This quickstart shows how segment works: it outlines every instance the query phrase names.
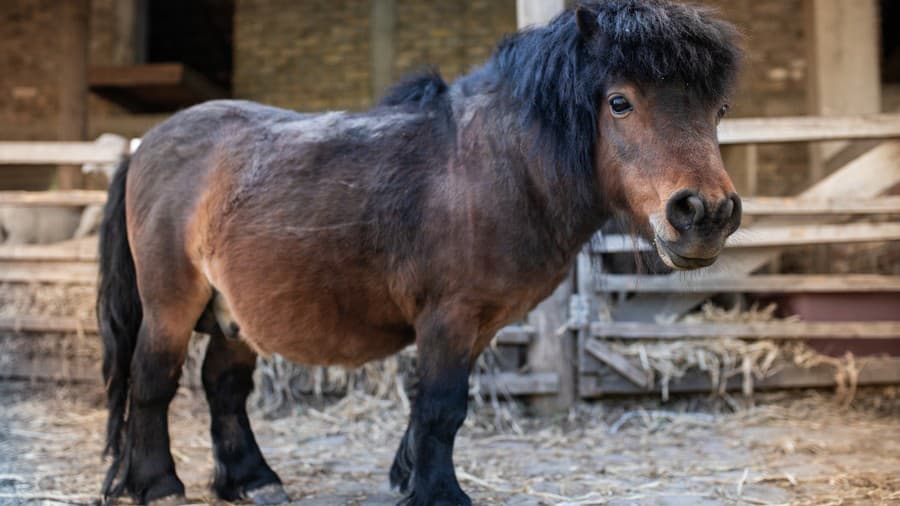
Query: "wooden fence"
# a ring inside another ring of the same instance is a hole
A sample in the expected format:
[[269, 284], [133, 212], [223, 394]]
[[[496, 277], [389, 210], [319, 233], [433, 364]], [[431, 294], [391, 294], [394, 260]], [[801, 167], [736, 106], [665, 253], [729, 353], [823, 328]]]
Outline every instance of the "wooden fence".
[[[797, 292], [801, 293], [870, 291], [883, 293], [900, 292], [900, 277], [868, 275], [827, 276], [813, 275], [748, 275], [777, 256], [781, 246], [900, 240], [900, 222], [822, 224], [822, 219], [833, 216], [868, 217], [900, 213], [900, 197], [881, 196], [884, 191], [900, 181], [900, 139], [900, 115], [880, 115], [834, 118], [810, 117], [724, 120], [718, 129], [721, 144], [747, 144], [748, 177], [755, 177], [756, 143], [871, 139], [884, 141], [796, 198], [745, 198], [744, 212], [756, 222], [731, 239], [718, 266], [698, 275], [639, 276], [594, 272], [595, 256], [649, 248], [644, 242], [618, 235], [598, 236], [589, 250], [579, 256], [575, 272], [554, 294], [530, 313], [526, 324], [507, 328], [498, 335], [495, 352], [505, 367], [499, 376], [480, 379], [483, 386], [497, 385], [516, 395], [538, 396], [536, 402], [552, 409], [570, 405], [577, 397], [593, 397], [614, 393], [640, 393], [654, 390], [634, 365], [611, 351], [606, 339], [658, 338], [662, 339], [722, 337], [758, 338], [763, 336], [793, 339], [816, 337], [848, 337], [889, 338], [900, 337], [898, 322], [778, 323], [751, 325], [659, 325], [652, 320], [661, 312], [682, 313], [716, 293]], [[0, 246], [0, 282], [31, 283], [93, 284], [96, 280], [96, 243], [89, 239], [52, 245]], [[0, 142], [0, 165], [45, 164], [114, 164], [126, 153], [127, 143], [119, 146], [96, 142]], [[0, 205], [35, 205], [80, 206], [104, 203], [104, 191], [69, 190], [42, 192], [0, 192]], [[96, 322], [69, 318], [30, 317], [0, 318], [0, 332], [83, 334], [96, 334]], [[788, 368], [759, 386], [819, 386], [833, 383], [833, 378], [821, 370], [804, 371]], [[859, 378], [862, 383], [900, 382], [900, 360], [886, 357], [862, 370]], [[59, 377], [61, 369], [23, 363], [14, 364], [0, 375]], [[671, 389], [689, 391], [710, 388], [701, 376], [690, 376]], [[94, 363], [85, 365], [90, 373], [67, 374], [70, 379], [99, 378]], [[579, 325], [572, 309], [579, 299], [588, 318]], [[612, 314], [612, 319], [597, 319], [600, 314]], [[560, 333], [567, 326], [578, 330]]]

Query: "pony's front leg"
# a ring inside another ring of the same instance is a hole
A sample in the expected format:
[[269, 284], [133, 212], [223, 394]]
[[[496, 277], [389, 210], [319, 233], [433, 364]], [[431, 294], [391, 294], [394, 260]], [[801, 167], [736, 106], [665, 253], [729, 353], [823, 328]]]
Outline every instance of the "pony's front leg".
[[419, 356], [419, 390], [413, 406], [407, 442], [412, 445], [411, 451], [413, 461], [412, 490], [403, 503], [414, 505], [470, 505], [471, 501], [459, 486], [453, 466], [452, 455], [456, 433], [466, 418], [468, 397], [468, 378], [471, 366], [471, 356], [476, 333], [474, 320], [460, 317], [454, 318], [454, 311], [433, 314], [420, 320], [416, 327]]

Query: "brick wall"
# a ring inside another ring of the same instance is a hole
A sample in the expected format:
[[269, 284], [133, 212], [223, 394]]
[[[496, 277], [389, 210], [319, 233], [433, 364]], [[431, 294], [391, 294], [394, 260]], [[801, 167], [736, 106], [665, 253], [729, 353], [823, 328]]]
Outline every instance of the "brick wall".
[[[373, 102], [371, 56], [371, 2], [362, 0], [318, 1], [237, 0], [235, 17], [235, 66], [234, 87], [236, 96], [301, 110], [349, 109], [358, 110], [370, 107]], [[395, 77], [426, 65], [437, 65], [447, 78], [456, 77], [487, 58], [495, 43], [502, 35], [515, 30], [515, 9], [513, 0], [455, 0], [396, 0], [393, 73]]]
[[[366, 109], [373, 102], [371, 58], [371, 1], [365, 0], [235, 0], [234, 96], [301, 110]], [[720, 8], [723, 16], [738, 25], [745, 36], [748, 59], [732, 108], [732, 117], [803, 114], [805, 110], [806, 52], [803, 17], [803, 0], [699, 0], [705, 4]], [[0, 21], [0, 119], [4, 139], [52, 139], [56, 136], [58, 47], [57, 0], [3, 0]], [[406, 72], [430, 63], [438, 66], [448, 80], [485, 61], [498, 39], [515, 29], [514, 0], [395, 0], [394, 61], [391, 71], [395, 79]], [[763, 146], [760, 150], [760, 194], [791, 195], [801, 189], [806, 177], [807, 151], [805, 145]], [[123, 24], [117, 19], [116, 0], [92, 0], [90, 62], [102, 64], [123, 62], [130, 50]], [[92, 96], [89, 105], [92, 114], [122, 114], [121, 109]]]
[[[738, 88], [733, 101], [729, 117], [751, 117], [801, 115], [806, 114], [806, 80], [807, 50], [804, 29], [803, 0], [702, 0], [698, 2], [718, 9], [722, 17], [734, 23], [743, 34], [746, 57]], [[775, 196], [793, 195], [802, 190], [807, 180], [808, 149], [806, 144], [788, 145], [760, 145], [758, 151], [759, 161], [759, 194]]]
[[[57, 3], [53, 0], [6, 0], [0, 13], [0, 82], [0, 123], [7, 125], [16, 125], [20, 128], [7, 128], [13, 135], [16, 131], [28, 130], [28, 126], [38, 121], [55, 121], [58, 104], [58, 82], [55, 78], [58, 65], [58, 38], [53, 37], [57, 30]], [[55, 132], [29, 132], [37, 137], [46, 138], [55, 138]]]
[[395, 56], [393, 72], [396, 77], [427, 65], [437, 65], [445, 79], [449, 80], [469, 72], [474, 67], [486, 61], [496, 44], [503, 36], [516, 31], [515, 0], [475, 0], [469, 1], [423, 0], [398, 0], [396, 5]]
[[233, 86], [235, 96], [299, 110], [362, 109], [370, 104], [370, 34], [369, 27], [370, 3], [364, 0], [305, 0], [301, 2], [290, 0], [237, 0], [235, 8], [235, 50]]
[[[373, 101], [370, 47], [370, 2], [358, 0], [288, 2], [284, 1], [238, 0], [235, 21], [235, 96], [303, 110], [343, 109], [358, 110], [368, 108]], [[803, 0], [700, 0], [719, 10], [724, 17], [737, 25], [744, 35], [748, 58], [733, 104], [732, 117], [797, 115], [805, 113], [806, 49], [803, 28]], [[427, 65], [437, 65], [448, 81], [487, 59], [498, 39], [516, 29], [514, 0], [396, 0], [393, 77]], [[760, 194], [789, 195], [800, 191], [806, 179], [807, 151], [806, 145], [759, 147]]]
[[[2, 0], [0, 11], [0, 137], [4, 140], [52, 140], [57, 138], [60, 51], [59, 26], [59, 0]], [[110, 62], [117, 49], [116, 34], [113, 5], [117, 0], [92, 0], [91, 25], [93, 29], [89, 57], [92, 62]], [[51, 185], [55, 175], [55, 167], [27, 166], [19, 169], [12, 167], [0, 167], [0, 189], [41, 189]], [[90, 114], [108, 114], [119, 111], [115, 106], [92, 96], [89, 100]]]

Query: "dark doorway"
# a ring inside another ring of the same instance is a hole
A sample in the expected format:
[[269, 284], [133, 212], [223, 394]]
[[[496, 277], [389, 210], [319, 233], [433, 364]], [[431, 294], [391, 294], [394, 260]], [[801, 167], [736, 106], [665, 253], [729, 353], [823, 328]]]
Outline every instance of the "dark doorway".
[[147, 63], [162, 62], [175, 62], [182, 63], [203, 75], [213, 83], [230, 92], [233, 61], [233, 32], [234, 0], [148, 0], [147, 11], [147, 33], [146, 59]]
[[881, 10], [881, 33], [882, 37], [881, 46], [881, 65], [882, 81], [885, 83], [900, 83], [900, 3], [896, 0], [881, 0], [880, 4]]

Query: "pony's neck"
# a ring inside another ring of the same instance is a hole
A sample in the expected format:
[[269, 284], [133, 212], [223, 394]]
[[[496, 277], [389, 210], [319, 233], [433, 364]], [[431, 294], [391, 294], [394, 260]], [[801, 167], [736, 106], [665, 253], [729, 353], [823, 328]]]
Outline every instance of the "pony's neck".
[[[540, 217], [537, 222], [532, 221], [530, 225], [537, 226], [544, 238], [555, 246], [554, 250], [568, 261], [604, 222], [607, 214], [603, 208], [594, 174], [572, 171], [552, 177], [554, 169], [561, 162], [554, 157], [555, 150], [547, 148], [538, 137], [538, 128], [524, 128], [522, 124], [522, 112], [510, 98], [494, 91], [489, 91], [465, 95], [456, 88], [453, 94], [453, 107], [457, 128], [458, 146], [470, 145], [471, 139], [480, 138], [480, 144], [489, 152], [471, 162], [481, 165], [501, 183], [494, 186], [496, 197], [503, 201], [516, 203], [519, 207], [510, 211], [525, 217]], [[584, 199], [586, 187], [595, 198]]]

